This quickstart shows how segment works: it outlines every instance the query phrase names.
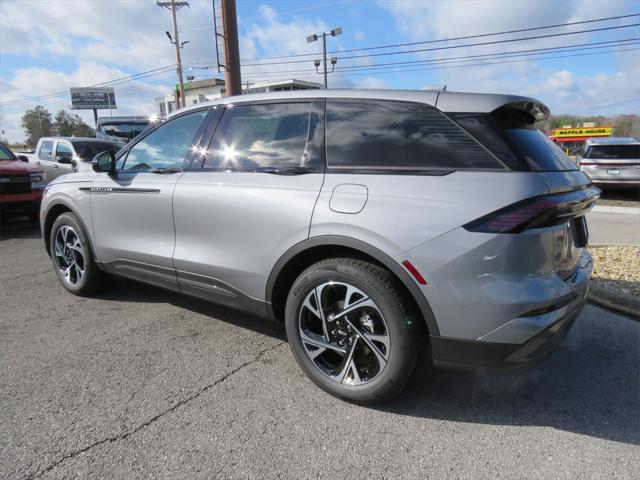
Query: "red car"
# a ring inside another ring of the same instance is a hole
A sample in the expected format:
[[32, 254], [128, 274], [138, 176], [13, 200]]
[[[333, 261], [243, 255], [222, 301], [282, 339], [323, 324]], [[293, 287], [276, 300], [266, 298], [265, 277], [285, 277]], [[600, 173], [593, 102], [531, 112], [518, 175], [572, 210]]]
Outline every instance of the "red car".
[[43, 171], [38, 167], [28, 163], [28, 159], [23, 156], [18, 157], [5, 145], [0, 143], [0, 216], [4, 217], [26, 215], [33, 221], [37, 221], [39, 217], [39, 210], [44, 188], [46, 184]]

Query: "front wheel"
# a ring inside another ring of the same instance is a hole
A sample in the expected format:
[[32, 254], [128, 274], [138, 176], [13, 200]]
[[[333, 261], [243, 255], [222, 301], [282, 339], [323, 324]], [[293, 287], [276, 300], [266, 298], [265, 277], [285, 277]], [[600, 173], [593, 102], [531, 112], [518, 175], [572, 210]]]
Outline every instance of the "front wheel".
[[306, 269], [292, 285], [286, 304], [285, 321], [290, 347], [299, 365], [316, 384], [329, 393], [348, 400], [364, 403], [384, 401], [396, 395], [402, 390], [423, 357], [425, 340], [416, 317], [393, 275], [381, 267], [361, 260], [346, 258], [332, 258], [317, 263]]
[[64, 213], [57, 218], [52, 226], [50, 240], [50, 254], [57, 275], [64, 288], [72, 293], [82, 296], [94, 293], [102, 287], [105, 275], [96, 264], [86, 234], [76, 216], [71, 213]]

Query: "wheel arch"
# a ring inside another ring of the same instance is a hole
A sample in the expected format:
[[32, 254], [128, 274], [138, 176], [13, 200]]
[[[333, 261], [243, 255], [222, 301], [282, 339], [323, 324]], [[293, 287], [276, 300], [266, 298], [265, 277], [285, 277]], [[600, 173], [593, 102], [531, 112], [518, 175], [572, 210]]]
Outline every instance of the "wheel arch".
[[58, 201], [48, 207], [42, 228], [42, 232], [46, 250], [49, 255], [51, 254], [50, 249], [50, 240], [51, 230], [56, 219], [64, 213], [68, 212], [73, 214], [83, 229], [87, 238], [93, 257], [98, 265], [100, 265], [95, 254], [95, 250], [90, 232], [79, 214], [69, 205], [63, 201]]
[[347, 256], [364, 259], [377, 264], [389, 270], [401, 284], [423, 318], [428, 336], [439, 335], [439, 330], [432, 311], [426, 299], [413, 279], [405, 269], [391, 257], [368, 243], [348, 237], [340, 236], [319, 236], [302, 241], [291, 248], [278, 260], [268, 277], [265, 296], [269, 318], [280, 320], [284, 319], [284, 309], [289, 288], [298, 276], [305, 268], [322, 259], [334, 256]]

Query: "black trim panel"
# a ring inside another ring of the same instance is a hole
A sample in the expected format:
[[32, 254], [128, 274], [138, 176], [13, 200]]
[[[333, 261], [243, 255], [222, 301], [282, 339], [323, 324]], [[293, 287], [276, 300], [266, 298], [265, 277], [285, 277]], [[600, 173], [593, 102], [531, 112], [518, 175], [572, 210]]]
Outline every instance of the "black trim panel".
[[427, 325], [430, 335], [439, 335], [439, 330], [433, 313], [425, 297], [416, 282], [402, 266], [391, 257], [374, 247], [362, 241], [343, 236], [331, 236], [327, 235], [310, 238], [299, 243], [288, 250], [275, 264], [268, 278], [266, 289], [267, 310], [270, 318], [275, 319], [272, 304], [274, 287], [279, 275], [288, 263], [298, 255], [312, 248], [322, 246], [341, 246], [354, 249], [366, 254], [376, 259], [397, 276], [408, 290], [417, 304]]
[[506, 368], [526, 365], [543, 357], [553, 351], [564, 338], [582, 309], [582, 306], [534, 336], [523, 344], [499, 343], [465, 340], [436, 336], [430, 337], [434, 365], [439, 367], [452, 368]]

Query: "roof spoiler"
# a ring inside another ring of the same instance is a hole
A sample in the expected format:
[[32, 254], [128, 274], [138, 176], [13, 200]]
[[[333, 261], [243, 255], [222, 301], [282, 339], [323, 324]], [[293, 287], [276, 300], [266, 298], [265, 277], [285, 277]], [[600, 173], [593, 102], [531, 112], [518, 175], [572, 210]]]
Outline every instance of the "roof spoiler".
[[550, 115], [550, 111], [548, 107], [540, 102], [527, 100], [508, 103], [497, 108], [491, 112], [491, 116], [504, 128], [536, 127], [547, 119]]

